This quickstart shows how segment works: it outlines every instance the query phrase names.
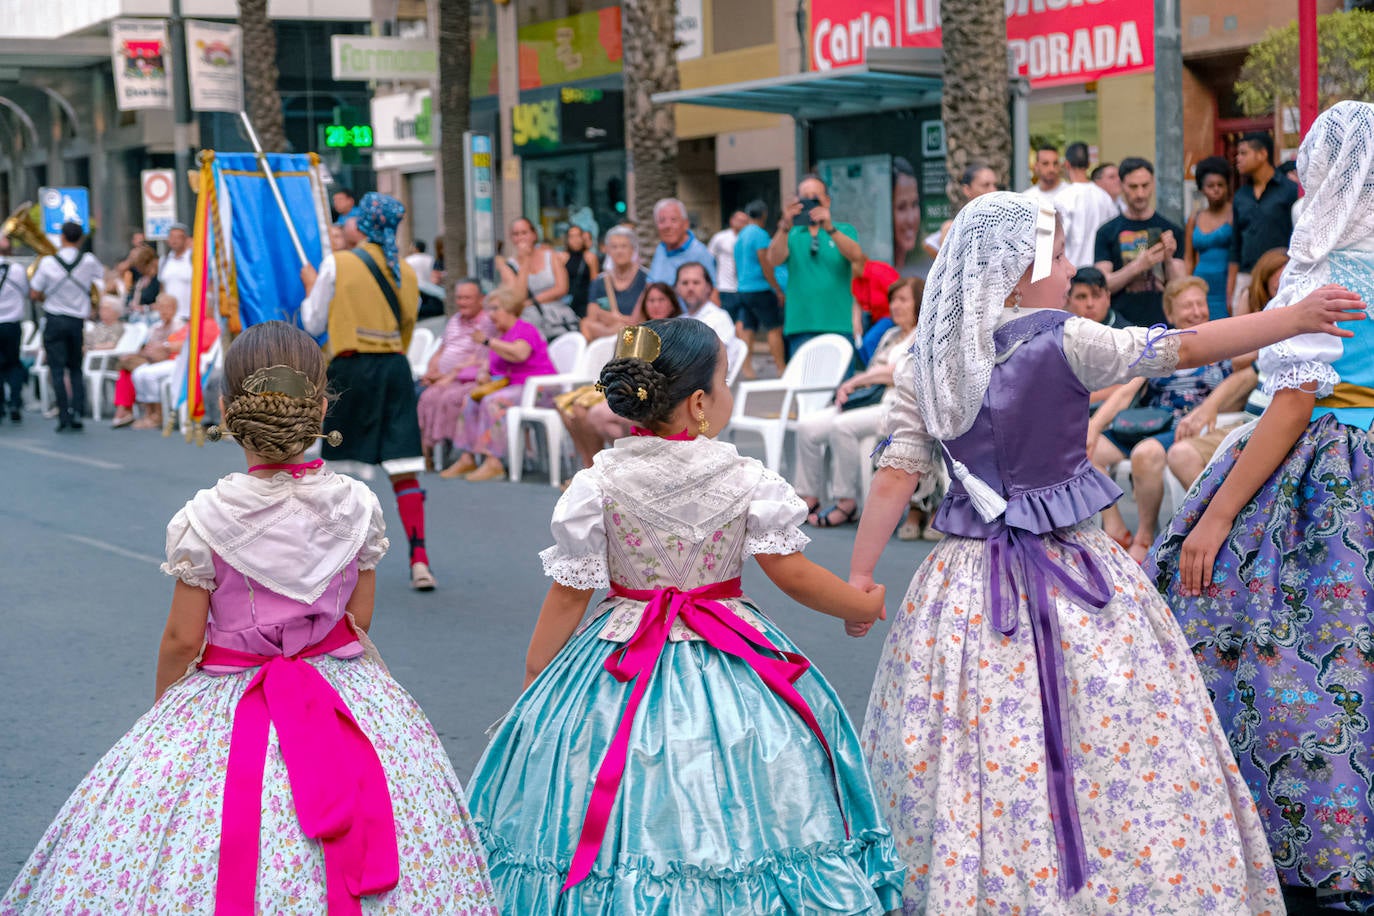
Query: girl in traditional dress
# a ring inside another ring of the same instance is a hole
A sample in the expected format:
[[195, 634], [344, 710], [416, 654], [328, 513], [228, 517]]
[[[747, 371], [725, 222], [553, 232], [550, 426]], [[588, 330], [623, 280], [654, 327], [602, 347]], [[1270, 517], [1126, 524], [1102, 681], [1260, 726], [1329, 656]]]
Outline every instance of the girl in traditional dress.
[[[1147, 569], [1170, 603], [1198, 660], [1244, 777], [1257, 800], [1281, 881], [1293, 904], [1306, 897], [1367, 910], [1374, 902], [1374, 776], [1368, 700], [1374, 693], [1374, 449], [1374, 325], [1362, 324], [1350, 341], [1315, 334], [1280, 343], [1261, 352], [1260, 365], [1273, 400], [1257, 424], [1233, 435], [1195, 485], [1158, 542]], [[1340, 283], [1368, 302], [1374, 301], [1374, 105], [1343, 101], [1318, 118], [1302, 143], [1296, 165], [1308, 201], [1295, 228], [1279, 291], [1268, 308], [1282, 314], [1327, 283]]]
[[4, 915], [58, 913], [319, 914], [496, 914], [494, 897], [479, 843], [470, 828], [461, 788], [444, 749], [416, 702], [390, 677], [366, 636], [373, 614], [376, 566], [388, 548], [380, 505], [367, 486], [303, 460], [303, 451], [319, 437], [325, 408], [325, 363], [319, 347], [303, 331], [278, 321], [249, 327], [226, 352], [221, 407], [225, 428], [244, 449], [249, 471], [229, 475], [195, 496], [169, 523], [165, 571], [177, 580], [157, 667], [155, 704], [94, 768], [64, 806], [0, 904]]
[[[732, 413], [724, 347], [710, 327], [680, 317], [628, 328], [600, 377], [610, 408], [639, 427], [575, 477], [552, 517], [555, 544], [541, 555], [552, 584], [528, 649], [526, 689], [490, 744], [471, 782], [473, 808], [505, 916], [558, 913], [562, 916], [756, 916], [760, 914], [883, 914], [899, 905], [903, 872], [870, 788], [855, 733], [832, 689], [796, 648], [740, 591], [741, 566], [750, 554], [777, 585], [799, 602], [856, 624], [882, 616], [883, 588], [854, 589], [803, 557], [805, 506], [784, 480], [715, 438]], [[578, 628], [594, 590], [612, 589], [589, 623]]]
[[1136, 562], [1090, 521], [1122, 492], [1091, 466], [1085, 451], [1089, 392], [1139, 375], [1156, 376], [1230, 357], [1305, 331], [1333, 330], [1354, 297], [1326, 292], [1288, 310], [1207, 323], [1189, 334], [1147, 329], [1115, 330], [1059, 310], [1073, 273], [1056, 215], [1021, 195], [998, 192], [976, 199], [956, 217], [931, 273], [911, 355], [899, 366], [886, 441], [854, 548], [850, 583], [866, 588], [879, 556], [919, 480], [945, 454], [953, 481], [933, 524], [947, 535], [918, 571], [887, 638], [862, 731], [876, 790], [908, 868], [907, 913], [1278, 913], [1283, 905], [1261, 824], [1177, 623]]

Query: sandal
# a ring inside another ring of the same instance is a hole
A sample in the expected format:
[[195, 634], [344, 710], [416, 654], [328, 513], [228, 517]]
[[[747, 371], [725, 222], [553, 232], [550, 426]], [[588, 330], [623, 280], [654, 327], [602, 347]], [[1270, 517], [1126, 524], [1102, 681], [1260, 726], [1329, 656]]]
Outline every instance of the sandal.
[[814, 497], [808, 497], [803, 500], [806, 506], [808, 516], [816, 514], [820, 508], [820, 500]]
[[[856, 522], [859, 510], [857, 504], [847, 512], [835, 504], [821, 513], [815, 514], [816, 521], [812, 524], [816, 527], [820, 528], [839, 527]], [[839, 521], [831, 521], [831, 515], [838, 512], [844, 517]]]

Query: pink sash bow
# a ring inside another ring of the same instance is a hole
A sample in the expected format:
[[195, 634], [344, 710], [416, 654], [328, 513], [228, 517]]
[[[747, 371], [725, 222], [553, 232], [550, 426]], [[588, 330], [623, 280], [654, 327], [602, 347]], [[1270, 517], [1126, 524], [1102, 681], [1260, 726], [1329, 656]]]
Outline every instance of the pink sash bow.
[[[720, 601], [742, 596], [739, 577], [685, 591], [673, 587], [651, 590], [636, 590], [612, 583], [611, 596], [648, 602], [636, 632], [604, 661], [604, 668], [620, 682], [635, 680], [617, 729], [596, 776], [571, 867], [562, 892], [578, 884], [588, 876], [599, 852], [626, 764], [629, 739], [635, 716], [673, 625], [678, 618], [714, 648], [745, 661], [767, 686], [800, 716], [817, 738], [829, 759], [838, 804], [838, 781], [830, 748], [809, 705], [793, 685], [811, 666], [802, 654], [778, 650], [759, 630], [747, 623]], [[841, 810], [847, 838], [850, 830]]]
[[358, 640], [347, 620], [343, 620], [320, 642], [293, 656], [262, 656], [208, 644], [200, 664], [259, 669], [236, 707], [223, 797], [222, 830], [216, 891], [216, 915], [254, 915], [260, 842], [262, 791], [270, 725], [276, 728], [298, 817], [305, 835], [322, 843], [329, 916], [358, 916], [361, 912], [359, 897], [392, 889], [400, 879], [394, 816], [384, 771], [373, 747], [339, 694], [305, 659], [324, 654]]

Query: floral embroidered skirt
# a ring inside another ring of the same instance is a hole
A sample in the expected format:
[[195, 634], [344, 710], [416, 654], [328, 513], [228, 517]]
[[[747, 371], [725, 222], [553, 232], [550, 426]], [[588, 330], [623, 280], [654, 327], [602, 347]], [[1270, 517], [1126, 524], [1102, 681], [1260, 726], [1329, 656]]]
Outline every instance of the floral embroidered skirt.
[[[989, 548], [985, 541], [947, 536], [920, 567], [903, 602], [895, 609], [861, 732], [878, 796], [908, 869], [904, 913], [1067, 914], [1282, 913], [1283, 905], [1263, 829], [1177, 622], [1135, 562], [1098, 529], [1082, 525], [1056, 533], [1090, 550], [1115, 597], [1101, 610], [1084, 609], [1058, 589], [1052, 593], [1063, 649], [1072, 788], [1087, 854], [1086, 884], [1067, 900], [1059, 888], [1060, 855], [1050, 814], [1046, 744], [1034, 637], [1026, 597], [1021, 595], [1011, 636], [993, 627], [988, 600]], [[1041, 540], [1062, 565], [1076, 569], [1076, 561], [1048, 540]]]
[[[621, 644], [601, 638], [604, 614], [582, 628], [518, 701], [495, 735], [469, 783], [473, 816], [486, 850], [504, 916], [551, 914], [562, 916], [801, 916], [878, 916], [900, 906], [902, 867], [874, 798], [854, 730], [830, 686], [813, 667], [796, 682], [832, 748], [839, 786], [818, 740], [799, 716], [767, 687], [747, 664], [700, 641], [669, 642], [661, 654], [631, 732], [626, 768], [591, 876], [562, 895], [596, 774], [616, 729], [632, 684], [616, 681], [602, 665]], [[781, 650], [798, 651], [785, 635], [760, 615], [763, 632]], [[851, 835], [846, 839], [841, 807]]]
[[1281, 880], [1289, 885], [1374, 894], [1374, 759], [1368, 700], [1374, 693], [1374, 550], [1374, 442], [1369, 433], [1328, 416], [1311, 423], [1282, 464], [1238, 516], [1216, 557], [1212, 586], [1199, 597], [1182, 597], [1176, 592], [1181, 545], [1243, 450], [1245, 437], [1208, 466], [1157, 543], [1146, 569], [1165, 594], [1199, 663], [1245, 779], [1257, 801]]
[[464, 406], [468, 401], [468, 395], [477, 385], [476, 381], [454, 381], [446, 384], [429, 386], [422, 390], [418, 398], [417, 409], [423, 449], [428, 449], [441, 440], [453, 440], [457, 434]]
[[[0, 903], [0, 914], [213, 914], [215, 907], [224, 781], [236, 705], [257, 669], [224, 677], [195, 672], [173, 686], [93, 768], [63, 807]], [[400, 865], [399, 885], [384, 894], [362, 897], [363, 914], [493, 916], [497, 911], [480, 844], [470, 826], [461, 787], [440, 741], [415, 701], [376, 661], [322, 657], [309, 660], [338, 692], [373, 745], [385, 770], [395, 818]], [[273, 729], [266, 758], [256, 902], [259, 913], [321, 916], [327, 910], [323, 855], [319, 844], [305, 836], [299, 825], [283, 759]]]

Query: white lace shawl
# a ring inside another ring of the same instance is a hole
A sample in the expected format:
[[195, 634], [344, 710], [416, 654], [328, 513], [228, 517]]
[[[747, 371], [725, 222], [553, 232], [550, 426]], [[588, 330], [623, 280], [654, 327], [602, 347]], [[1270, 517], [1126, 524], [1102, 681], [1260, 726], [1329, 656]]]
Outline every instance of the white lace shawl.
[[[1277, 294], [1266, 309], [1281, 308], [1296, 304], [1331, 279], [1328, 257], [1334, 250], [1367, 247], [1374, 232], [1374, 104], [1344, 100], [1318, 116], [1301, 145], [1297, 160], [1297, 173], [1306, 197], [1290, 242], [1288, 259]], [[1288, 388], [1316, 389], [1317, 398], [1328, 396], [1340, 379], [1330, 364], [1343, 355], [1342, 339], [1326, 334], [1306, 334], [1261, 349], [1258, 364], [1266, 393]]]
[[315, 601], [356, 555], [360, 570], [374, 569], [389, 547], [380, 502], [366, 485], [351, 478], [325, 471], [296, 480], [283, 471], [268, 480], [235, 473], [220, 480], [213, 488], [200, 491], [172, 518], [167, 531], [167, 558], [162, 571], [193, 586], [215, 590], [213, 557], [217, 555], [230, 567], [275, 592], [306, 605]]
[[596, 589], [609, 587], [604, 498], [614, 499], [622, 508], [664, 532], [695, 541], [703, 540], [731, 519], [738, 517], [747, 505], [745, 554], [800, 552], [810, 540], [800, 529], [808, 511], [789, 484], [755, 459], [740, 456], [733, 444], [710, 439], [697, 439], [685, 442], [645, 437], [618, 440], [614, 447], [597, 454], [593, 467], [577, 474], [554, 510], [551, 526], [555, 544], [540, 553], [546, 575], [571, 588]]
[[1034, 260], [1038, 204], [1026, 195], [995, 191], [972, 200], [954, 219], [927, 279], [914, 346], [915, 396], [931, 436], [948, 441], [965, 433], [974, 422], [989, 384], [995, 360], [993, 333], [1007, 297]]

